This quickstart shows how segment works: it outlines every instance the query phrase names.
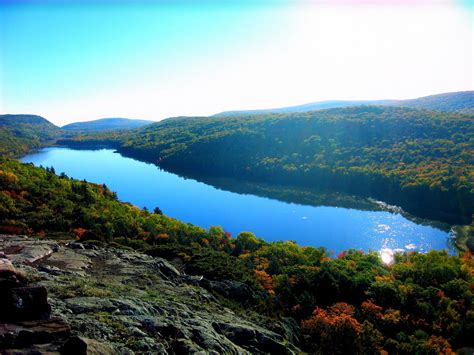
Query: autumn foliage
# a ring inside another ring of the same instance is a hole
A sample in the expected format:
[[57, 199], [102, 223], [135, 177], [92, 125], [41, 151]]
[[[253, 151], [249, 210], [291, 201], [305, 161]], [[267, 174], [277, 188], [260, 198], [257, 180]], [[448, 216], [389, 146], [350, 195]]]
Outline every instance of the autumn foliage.
[[56, 175], [51, 169], [41, 169], [12, 160], [0, 160], [0, 232], [15, 234], [24, 233], [47, 236], [55, 233], [86, 240], [97, 239], [100, 243], [109, 242], [140, 250], [150, 255], [180, 261], [187, 275], [199, 275], [209, 280], [240, 285], [253, 296], [242, 300], [245, 312], [256, 312], [278, 320], [288, 317], [300, 324], [303, 334], [301, 348], [310, 353], [353, 354], [377, 354], [387, 352], [391, 354], [450, 354], [450, 351], [473, 347], [474, 321], [474, 260], [468, 251], [456, 256], [443, 251], [431, 251], [424, 254], [415, 252], [394, 255], [394, 262], [389, 266], [385, 265], [376, 252], [345, 251], [335, 258], [324, 248], [302, 247], [291, 241], [267, 242], [247, 231], [233, 237], [222, 228], [214, 226], [206, 230], [157, 213], [153, 213], [116, 200], [117, 196], [105, 186], [79, 181]]
[[326, 309], [317, 307], [309, 319], [302, 321], [302, 328], [303, 332], [315, 338], [316, 342], [321, 344], [321, 348], [328, 348], [333, 347], [335, 352], [349, 350], [353, 346], [362, 330], [362, 327], [358, 320], [354, 318], [355, 308], [351, 305], [341, 302], [333, 305]]

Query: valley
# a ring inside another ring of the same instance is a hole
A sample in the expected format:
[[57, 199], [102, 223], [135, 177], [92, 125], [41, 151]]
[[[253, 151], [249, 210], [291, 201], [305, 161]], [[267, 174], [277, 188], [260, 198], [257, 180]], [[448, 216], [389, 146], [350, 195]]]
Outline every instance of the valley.
[[[463, 352], [471, 350], [473, 243], [472, 221], [473, 195], [473, 115], [399, 107], [361, 106], [297, 113], [210, 117], [172, 118], [140, 128], [86, 132], [61, 129], [38, 115], [0, 115], [0, 152], [0, 284], [5, 285], [8, 294], [23, 296], [29, 314], [27, 320], [0, 319], [9, 336], [0, 331], [0, 348], [62, 353], [74, 345], [109, 353], [192, 353], [204, 350], [231, 353], [361, 353], [449, 353], [454, 349]], [[31, 303], [29, 292], [50, 295]], [[20, 337], [25, 328], [34, 335], [29, 342]], [[35, 318], [36, 307], [42, 307], [42, 319]], [[9, 312], [18, 312], [13, 303]], [[197, 299], [203, 304], [192, 306]]]

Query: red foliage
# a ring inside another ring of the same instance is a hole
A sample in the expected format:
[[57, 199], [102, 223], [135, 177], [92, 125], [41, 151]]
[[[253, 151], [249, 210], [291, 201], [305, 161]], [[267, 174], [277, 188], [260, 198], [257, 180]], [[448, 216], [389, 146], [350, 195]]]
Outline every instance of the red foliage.
[[7, 225], [2, 225], [4, 226], [0, 226], [0, 232], [7, 234], [22, 234], [23, 230], [23, 228], [17, 226]]
[[5, 190], [4, 192], [11, 197], [15, 199], [17, 199], [17, 200], [22, 198], [16, 191], [12, 190]]
[[342, 252], [337, 255], [337, 259], [341, 259], [345, 257], [347, 253], [345, 252], [347, 251], [344, 251]]

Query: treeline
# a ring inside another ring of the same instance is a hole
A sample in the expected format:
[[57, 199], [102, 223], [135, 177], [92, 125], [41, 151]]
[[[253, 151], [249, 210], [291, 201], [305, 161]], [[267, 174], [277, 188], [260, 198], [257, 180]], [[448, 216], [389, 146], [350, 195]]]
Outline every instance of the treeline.
[[190, 175], [231, 177], [246, 180], [271, 182], [323, 190], [332, 190], [372, 197], [397, 205], [418, 216], [452, 223], [471, 224], [474, 208], [474, 116], [397, 107], [361, 106], [300, 113], [252, 115], [239, 117], [181, 118], [169, 119], [134, 132], [122, 134], [114, 133], [82, 137], [61, 143], [77, 146], [106, 142], [115, 146], [121, 153], [157, 164], [167, 169]]
[[403, 354], [449, 354], [457, 350], [474, 346], [472, 335], [474, 331], [473, 284], [474, 262], [470, 253], [452, 257], [444, 251], [432, 251], [426, 254], [397, 254], [392, 265], [383, 264], [378, 254], [355, 251], [342, 252], [336, 259], [329, 258], [324, 248], [301, 247], [292, 242], [265, 242], [249, 232], [240, 233], [235, 239], [218, 226], [207, 230], [164, 216], [158, 208], [151, 212], [118, 201], [116, 195], [105, 186], [71, 179], [63, 174], [58, 176], [52, 168], [43, 169], [3, 158], [0, 162], [0, 233], [23, 233], [50, 237], [73, 236], [87, 243], [107, 243], [140, 249], [151, 255], [181, 260], [187, 273], [201, 275], [214, 280], [231, 280], [247, 283], [254, 291], [256, 298], [242, 301], [241, 313], [250, 308], [272, 317], [291, 316], [299, 322], [303, 334], [302, 345], [307, 352], [342, 354], [346, 353], [377, 354], [384, 352]]

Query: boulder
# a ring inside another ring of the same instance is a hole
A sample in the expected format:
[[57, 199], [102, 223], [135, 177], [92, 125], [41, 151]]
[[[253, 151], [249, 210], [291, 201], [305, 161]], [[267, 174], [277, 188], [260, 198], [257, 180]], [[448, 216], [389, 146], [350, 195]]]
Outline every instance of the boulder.
[[118, 353], [110, 345], [103, 343], [99, 342], [95, 340], [77, 336], [73, 336], [68, 339], [65, 343], [61, 349], [61, 354], [68, 355], [112, 355]]
[[29, 347], [35, 344], [44, 344], [58, 341], [66, 338], [70, 335], [71, 329], [69, 325], [63, 320], [58, 318], [47, 320], [34, 320], [11, 323], [0, 323], [0, 349], [21, 349]]
[[39, 319], [49, 319], [51, 312], [51, 308], [47, 300], [47, 290], [42, 286], [30, 287], [21, 285], [21, 283], [15, 284], [10, 280], [0, 280], [0, 289], [3, 289], [0, 293], [0, 303], [2, 306], [2, 311], [0, 314], [0, 320], [9, 320], [13, 321]]
[[98, 312], [114, 312], [117, 308], [109, 299], [97, 297], [76, 297], [65, 300], [66, 307], [70, 309], [75, 314]]

